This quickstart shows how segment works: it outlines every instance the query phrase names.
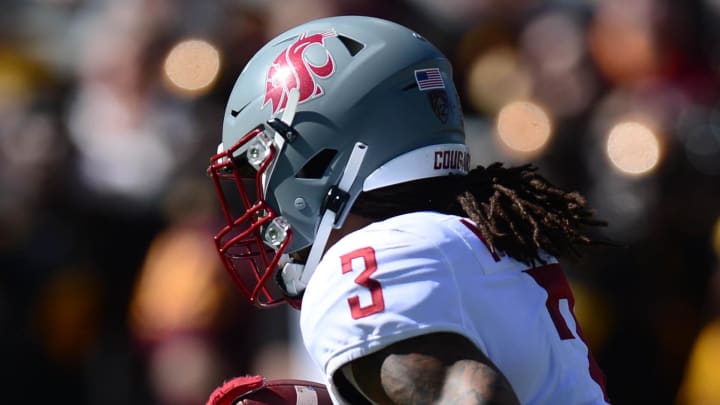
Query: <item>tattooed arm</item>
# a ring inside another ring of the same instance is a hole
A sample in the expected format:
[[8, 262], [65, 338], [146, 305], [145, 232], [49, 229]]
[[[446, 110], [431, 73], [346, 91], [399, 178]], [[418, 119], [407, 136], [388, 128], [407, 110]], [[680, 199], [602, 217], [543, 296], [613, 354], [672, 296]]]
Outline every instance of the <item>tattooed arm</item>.
[[459, 335], [447, 333], [434, 333], [399, 342], [369, 356], [354, 360], [351, 364], [352, 372], [358, 388], [375, 403], [393, 405], [411, 404], [415, 405], [434, 404], [468, 405], [473, 404], [520, 404], [506, 378], [478, 348], [465, 338]]

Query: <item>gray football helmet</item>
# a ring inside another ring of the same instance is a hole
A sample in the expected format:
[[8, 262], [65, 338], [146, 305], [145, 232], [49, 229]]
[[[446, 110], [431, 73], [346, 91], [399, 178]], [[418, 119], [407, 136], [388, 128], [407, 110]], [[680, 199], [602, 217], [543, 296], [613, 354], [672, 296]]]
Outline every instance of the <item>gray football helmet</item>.
[[[222, 140], [208, 170], [216, 185], [227, 225], [213, 238], [225, 267], [248, 299], [259, 306], [270, 306], [302, 292], [323, 253], [331, 229], [340, 227], [360, 192], [423, 178], [468, 172], [469, 157], [464, 142], [461, 106], [453, 83], [450, 63], [440, 51], [420, 35], [398, 24], [375, 18], [356, 16], [340, 16], [308, 22], [279, 35], [259, 50], [242, 71], [230, 95], [224, 118]], [[308, 247], [311, 251], [306, 263], [293, 263], [287, 255]], [[279, 279], [280, 288], [271, 279]]]

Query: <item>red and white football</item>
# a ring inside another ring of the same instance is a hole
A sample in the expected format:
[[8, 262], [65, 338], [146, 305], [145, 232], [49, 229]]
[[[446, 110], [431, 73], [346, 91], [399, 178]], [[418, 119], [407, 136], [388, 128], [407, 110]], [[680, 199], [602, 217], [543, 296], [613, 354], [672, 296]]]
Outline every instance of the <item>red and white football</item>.
[[215, 390], [212, 394], [206, 405], [331, 405], [332, 401], [325, 386], [315, 382], [294, 379], [274, 380], [267, 380], [260, 376], [245, 376], [235, 378], [226, 382]]

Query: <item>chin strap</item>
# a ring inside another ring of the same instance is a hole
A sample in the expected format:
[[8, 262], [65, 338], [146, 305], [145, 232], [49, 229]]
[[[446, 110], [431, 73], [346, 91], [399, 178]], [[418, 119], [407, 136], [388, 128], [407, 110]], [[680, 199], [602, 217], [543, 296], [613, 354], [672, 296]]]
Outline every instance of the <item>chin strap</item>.
[[281, 272], [283, 287], [290, 296], [296, 297], [302, 294], [321, 259], [325, 249], [330, 233], [335, 225], [336, 219], [341, 216], [349, 196], [348, 192], [354, 183], [367, 151], [367, 145], [359, 142], [355, 145], [338, 184], [330, 188], [325, 201], [324, 212], [319, 224], [314, 241], [307, 260], [305, 264], [295, 263], [286, 263]]

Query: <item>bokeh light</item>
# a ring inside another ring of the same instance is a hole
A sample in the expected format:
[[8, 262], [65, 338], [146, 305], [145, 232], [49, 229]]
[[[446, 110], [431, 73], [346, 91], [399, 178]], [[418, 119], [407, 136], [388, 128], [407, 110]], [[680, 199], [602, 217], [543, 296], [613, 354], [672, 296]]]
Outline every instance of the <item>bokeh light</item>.
[[606, 149], [608, 157], [614, 166], [622, 172], [632, 175], [640, 175], [650, 172], [657, 164], [660, 157], [660, 148], [657, 136], [649, 127], [641, 123], [632, 121], [626, 121], [618, 124], [611, 129], [607, 139]]
[[525, 98], [529, 97], [532, 87], [532, 80], [528, 70], [521, 62], [515, 50], [507, 47], [498, 47], [478, 56], [471, 66], [468, 78], [468, 94], [471, 105], [478, 111], [494, 114], [504, 105], [512, 100]]
[[588, 80], [590, 73], [583, 69], [575, 69], [567, 72], [552, 72], [536, 77], [536, 82], [534, 90], [534, 98], [541, 101], [551, 114], [556, 118], [570, 118], [586, 110], [586, 109], [591, 102], [596, 91], [595, 85], [592, 81]]
[[556, 12], [549, 12], [538, 17], [530, 22], [521, 35], [521, 42], [524, 54], [530, 58], [534, 67], [547, 72], [566, 72], [578, 65], [584, 52], [584, 38], [577, 21], [567, 14]]
[[655, 11], [653, 3], [649, 0], [637, 0], [630, 2], [622, 0], [607, 0], [598, 3], [598, 7], [589, 28], [588, 35], [590, 52], [601, 72], [609, 79], [619, 84], [625, 85], [644, 80], [655, 74], [659, 57], [653, 33], [652, 15]]
[[215, 81], [220, 69], [220, 54], [216, 47], [206, 41], [198, 39], [189, 39], [180, 42], [172, 48], [165, 59], [164, 68], [164, 74], [170, 89], [179, 94], [196, 96], [206, 93]]
[[202, 404], [217, 382], [217, 378], [221, 378], [222, 372], [219, 368], [214, 348], [205, 341], [195, 336], [179, 336], [165, 342], [154, 351], [150, 359], [149, 378], [154, 384], [158, 398], [158, 403], [170, 404], [175, 403], [184, 404], [192, 402]]
[[573, 116], [586, 109], [592, 98], [595, 88], [592, 80], [588, 80], [591, 75], [585, 63], [586, 41], [580, 23], [573, 14], [561, 11], [549, 11], [541, 14], [530, 21], [519, 37], [521, 56], [531, 69], [533, 82], [532, 91], [533, 98], [541, 102], [546, 109], [558, 120]]
[[685, 150], [685, 155], [689, 163], [700, 172], [715, 176], [720, 175], [720, 111], [715, 107], [713, 108], [690, 108], [684, 114], [678, 126], [682, 134], [682, 144]]
[[534, 154], [539, 152], [547, 142], [550, 137], [552, 129], [550, 119], [543, 109], [538, 105], [528, 101], [515, 101], [503, 107], [498, 115], [497, 122], [497, 134], [502, 143], [513, 151], [525, 154]]
[[100, 314], [103, 298], [102, 287], [96, 277], [83, 269], [69, 268], [62, 272], [52, 280], [40, 294], [34, 323], [42, 345], [53, 357], [57, 361], [62, 362], [75, 357], [84, 355], [97, 337], [100, 320]]
[[191, 227], [180, 227], [158, 236], [149, 247], [147, 256], [140, 273], [130, 305], [130, 327], [138, 337], [148, 341], [158, 340], [178, 330], [202, 330], [212, 323], [222, 300], [223, 286], [215, 276], [213, 269], [212, 247], [203, 236]]

